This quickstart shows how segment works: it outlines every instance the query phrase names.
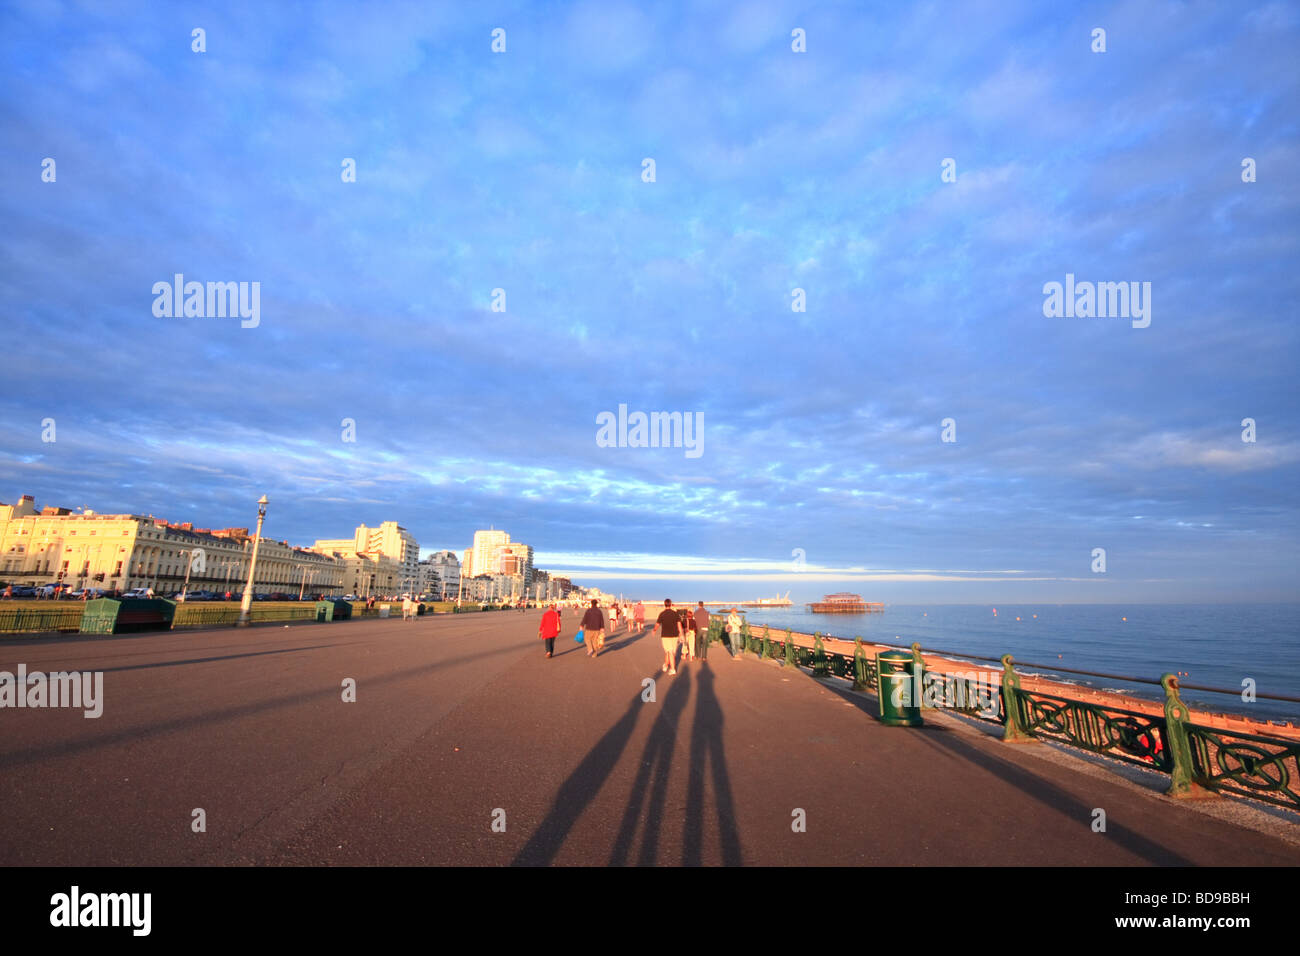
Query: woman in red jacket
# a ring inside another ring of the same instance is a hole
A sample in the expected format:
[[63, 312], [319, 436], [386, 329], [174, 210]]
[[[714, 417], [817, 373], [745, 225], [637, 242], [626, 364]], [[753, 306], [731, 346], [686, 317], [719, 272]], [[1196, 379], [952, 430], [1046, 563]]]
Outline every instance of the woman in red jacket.
[[546, 658], [553, 657], [555, 639], [558, 635], [560, 630], [560, 615], [555, 605], [551, 605], [544, 614], [539, 625], [539, 637], [546, 641]]

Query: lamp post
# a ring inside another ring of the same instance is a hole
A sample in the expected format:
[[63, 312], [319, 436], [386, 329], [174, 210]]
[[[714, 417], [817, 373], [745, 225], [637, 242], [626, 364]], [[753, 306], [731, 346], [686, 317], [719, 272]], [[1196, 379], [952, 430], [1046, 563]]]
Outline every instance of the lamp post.
[[187, 554], [186, 571], [180, 601], [183, 603], [187, 598], [188, 584], [192, 567], [194, 553], [195, 549], [179, 549], [179, 553]]
[[248, 579], [242, 596], [239, 626], [247, 626], [249, 623], [251, 604], [253, 593], [255, 569], [262, 528], [268, 503], [268, 498], [264, 494], [258, 501], [258, 518], [250, 563]]
[[302, 580], [300, 584], [300, 589], [299, 602], [303, 599], [305, 585], [309, 580], [314, 579], [316, 569], [309, 569], [304, 565], [296, 565], [302, 573]]

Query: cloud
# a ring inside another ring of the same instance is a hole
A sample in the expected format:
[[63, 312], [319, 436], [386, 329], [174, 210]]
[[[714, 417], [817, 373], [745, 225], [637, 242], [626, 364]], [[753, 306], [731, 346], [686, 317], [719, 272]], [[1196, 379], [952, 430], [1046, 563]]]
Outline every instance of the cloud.
[[[856, 9], [583, 3], [554, 14], [521, 5], [494, 22], [417, 2], [362, 21], [344, 5], [209, 13], [209, 54], [197, 55], [145, 10], [7, 6], [0, 16], [6, 41], [0, 299], [8, 336], [0, 404], [0, 484], [45, 502], [152, 512], [205, 525], [247, 524], [251, 501], [269, 491], [277, 534], [306, 542], [391, 518], [413, 529], [423, 546], [463, 548], [475, 529], [493, 522], [540, 549], [698, 552], [699, 566], [627, 565], [629, 573], [778, 575], [794, 546], [816, 556], [820, 574], [903, 574], [883, 584], [973, 588], [1003, 568], [1071, 593], [1083, 554], [1103, 540], [1165, 595], [1237, 594], [1256, 585], [1292, 595], [1300, 428], [1295, 383], [1300, 137], [1292, 121], [1300, 89], [1291, 61], [1300, 23], [1287, 4], [1187, 12], [1175, 6], [1117, 8], [1106, 15], [1110, 53], [1088, 52], [1089, 19], [1021, 3]], [[1041, 286], [1066, 274], [1153, 283], [1153, 325], [1043, 318]], [[179, 271], [196, 279], [261, 281], [263, 324], [153, 317], [149, 288]], [[704, 413], [705, 457], [595, 445], [595, 414], [619, 406]], [[1260, 441], [1242, 445], [1238, 421], [1256, 417]], [[509, 53], [491, 54], [489, 30], [507, 28]], [[788, 50], [793, 26], [808, 29], [809, 53]], [[41, 183], [39, 160], [58, 158], [58, 183]], [[1241, 157], [1258, 159], [1259, 182], [1240, 182]], [[658, 158], [659, 181], [641, 182], [640, 160]], [[358, 182], [340, 182], [342, 158], [357, 159]], [[940, 181], [941, 159], [957, 159], [957, 183]], [[40, 421], [58, 420], [58, 442], [42, 443]], [[358, 442], [341, 442], [341, 419], [355, 419]], [[509, 295], [505, 314], [487, 308], [496, 287]], [[957, 442], [940, 441], [940, 421], [956, 420]], [[790, 311], [794, 287], [806, 289], [808, 311]]]

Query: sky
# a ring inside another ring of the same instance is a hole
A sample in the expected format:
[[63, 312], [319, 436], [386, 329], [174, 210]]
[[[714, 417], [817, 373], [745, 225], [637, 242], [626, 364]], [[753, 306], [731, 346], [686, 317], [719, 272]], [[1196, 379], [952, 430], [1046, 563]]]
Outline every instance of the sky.
[[[266, 535], [303, 545], [395, 519], [429, 551], [468, 548], [474, 530], [494, 526], [535, 547], [537, 566], [631, 596], [740, 600], [789, 591], [796, 602], [844, 589], [890, 603], [1295, 601], [1297, 594], [1300, 419], [1297, 412], [1300, 186], [1300, 4], [782, 3], [170, 4], [6, 2], [0, 11], [0, 314], [0, 500], [147, 514], [209, 527], [252, 526], [259, 496], [269, 496]], [[160, 315], [154, 287], [184, 281], [259, 283], [257, 325], [229, 316]], [[1068, 278], [1149, 288], [1149, 319], [1048, 314], [1046, 287]], [[597, 419], [628, 412], [681, 412], [700, 427], [698, 447], [609, 447]]]

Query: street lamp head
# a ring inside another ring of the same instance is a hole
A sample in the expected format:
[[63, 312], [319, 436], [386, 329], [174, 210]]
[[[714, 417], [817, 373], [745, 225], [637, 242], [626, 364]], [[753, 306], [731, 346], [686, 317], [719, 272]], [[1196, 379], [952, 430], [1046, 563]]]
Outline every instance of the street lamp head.
[[267, 497], [264, 493], [260, 498], [258, 502], [259, 506], [265, 507], [269, 503]]

